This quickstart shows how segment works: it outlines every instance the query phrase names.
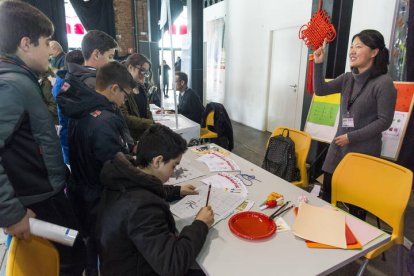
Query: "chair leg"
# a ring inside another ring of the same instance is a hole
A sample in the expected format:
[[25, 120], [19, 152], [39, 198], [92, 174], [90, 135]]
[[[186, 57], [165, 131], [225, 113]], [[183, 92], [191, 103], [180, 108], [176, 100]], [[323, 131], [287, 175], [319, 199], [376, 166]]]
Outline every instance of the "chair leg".
[[403, 257], [404, 259], [403, 245], [397, 244], [397, 274], [398, 276], [402, 276], [403, 274]]
[[362, 276], [363, 273], [369, 261], [369, 259], [365, 259], [363, 263], [360, 267], [359, 272], [358, 270], [357, 276]]

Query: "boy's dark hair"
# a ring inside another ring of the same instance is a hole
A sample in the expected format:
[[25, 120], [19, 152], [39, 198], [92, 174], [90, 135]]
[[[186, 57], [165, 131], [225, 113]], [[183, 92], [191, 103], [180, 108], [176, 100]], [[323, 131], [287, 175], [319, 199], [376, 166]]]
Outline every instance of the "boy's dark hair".
[[147, 57], [143, 55], [138, 53], [133, 53], [135, 54], [132, 54], [127, 58], [125, 62], [125, 66], [128, 68], [129, 65], [136, 66], [141, 66], [145, 63], [148, 63], [149, 65], [149, 70], [151, 70], [151, 63]]
[[117, 48], [118, 46], [117, 42], [109, 35], [106, 33], [102, 31], [96, 30], [92, 30], [87, 32], [82, 41], [81, 46], [82, 52], [85, 60], [88, 60], [91, 56], [93, 51], [96, 49], [102, 54], [107, 51], [111, 49]]
[[186, 86], [188, 82], [188, 77], [186, 73], [182, 72], [175, 72], [175, 75], [178, 76], [179, 80], [181, 81], [181, 80], [185, 82]]
[[136, 157], [136, 163], [139, 167], [144, 168], [149, 166], [153, 158], [160, 155], [163, 156], [163, 162], [166, 163], [172, 159], [174, 159], [185, 153], [187, 149], [187, 144], [185, 140], [178, 134], [174, 132], [169, 128], [163, 125], [159, 124], [154, 124], [149, 127], [144, 133], [139, 141], [138, 146]]
[[0, 1], [0, 52], [3, 54], [15, 54], [22, 38], [25, 37], [29, 37], [32, 43], [36, 46], [38, 45], [40, 37], [49, 37], [53, 35], [54, 29], [53, 24], [47, 16], [39, 10], [29, 4], [19, 1]]
[[69, 52], [68, 52], [65, 57], [65, 64], [70, 63], [75, 63], [81, 65], [84, 63], [84, 58], [81, 50], [73, 50]]
[[103, 90], [107, 87], [113, 84], [118, 84], [121, 88], [126, 89], [132, 89], [136, 86], [136, 82], [133, 79], [131, 75], [125, 67], [120, 63], [116, 61], [112, 61], [102, 67], [97, 71], [96, 80], [96, 90]]
[[389, 52], [385, 45], [384, 38], [382, 34], [376, 30], [367, 29], [362, 31], [359, 33], [353, 36], [352, 41], [357, 37], [361, 40], [363, 44], [364, 44], [372, 49], [379, 49], [378, 54], [375, 56], [370, 75], [371, 78], [374, 78], [380, 75], [388, 73], [389, 56]]

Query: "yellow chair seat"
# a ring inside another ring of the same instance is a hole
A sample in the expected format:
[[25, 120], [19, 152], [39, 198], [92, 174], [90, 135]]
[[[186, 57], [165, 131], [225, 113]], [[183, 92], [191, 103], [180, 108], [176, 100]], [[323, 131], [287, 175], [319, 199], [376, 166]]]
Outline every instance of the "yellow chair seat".
[[13, 236], [13, 238], [9, 249], [6, 270], [6, 276], [27, 276], [31, 275], [54, 276], [59, 276], [59, 254], [53, 244], [46, 240], [38, 237], [32, 236], [30, 240], [20, 240]]
[[200, 131], [200, 138], [203, 139], [207, 139], [218, 138], [218, 134], [209, 130], [206, 128], [201, 128]]
[[200, 138], [203, 139], [209, 139], [218, 138], [218, 134], [210, 130], [209, 127], [214, 127], [214, 111], [210, 111], [207, 115], [206, 120], [206, 125], [205, 127], [200, 129]]

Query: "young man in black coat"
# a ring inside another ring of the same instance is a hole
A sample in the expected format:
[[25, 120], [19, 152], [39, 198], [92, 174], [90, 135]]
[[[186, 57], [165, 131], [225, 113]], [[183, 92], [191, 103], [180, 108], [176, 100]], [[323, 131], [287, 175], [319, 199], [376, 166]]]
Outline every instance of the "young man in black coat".
[[68, 188], [69, 197], [74, 204], [74, 208], [82, 227], [81, 232], [86, 238], [88, 257], [87, 275], [98, 275], [97, 254], [93, 237], [93, 231], [95, 224], [95, 208], [100, 198], [103, 187], [100, 181], [99, 177], [103, 164], [114, 157], [117, 152], [129, 153], [133, 146], [133, 141], [119, 107], [123, 104], [127, 93], [131, 93], [135, 83], [126, 68], [118, 62], [110, 62], [99, 69], [96, 78], [96, 91], [91, 90], [87, 85], [74, 76], [69, 75], [58, 96], [58, 101], [63, 113], [70, 119], [69, 132], [69, 157], [73, 179], [72, 183]]
[[202, 115], [204, 111], [204, 107], [200, 99], [192, 89], [187, 86], [188, 81], [188, 77], [185, 73], [181, 72], [176, 72], [175, 74], [176, 90], [180, 92], [178, 108], [178, 113], [182, 115], [199, 124], [201, 123]]
[[98, 210], [97, 231], [102, 275], [185, 275], [189, 272], [193, 275], [204, 275], [201, 271], [190, 269], [202, 248], [209, 230], [215, 220], [211, 206], [201, 208], [192, 224], [184, 227], [180, 234], [176, 232], [175, 222], [167, 201], [177, 200], [186, 195], [197, 193], [194, 186], [190, 185], [177, 186], [163, 185], [174, 174], [174, 168], [180, 163], [183, 153], [187, 150], [186, 142], [182, 137], [165, 126], [158, 124], [153, 124], [143, 135], [138, 145], [136, 161], [132, 161], [123, 154], [119, 152], [112, 161], [107, 162], [102, 170], [101, 177], [105, 187]]

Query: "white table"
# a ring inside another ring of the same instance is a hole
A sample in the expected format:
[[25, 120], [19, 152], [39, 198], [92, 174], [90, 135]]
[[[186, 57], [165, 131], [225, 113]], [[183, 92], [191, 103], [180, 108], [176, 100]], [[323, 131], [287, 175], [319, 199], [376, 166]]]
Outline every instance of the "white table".
[[156, 123], [160, 123], [170, 128], [175, 132], [179, 134], [188, 142], [193, 138], [200, 138], [200, 125], [193, 121], [180, 114], [177, 115], [178, 119], [178, 129], [176, 126], [176, 121], [175, 114], [166, 114], [162, 115], [153, 113], [153, 118]]
[[150, 111], [154, 113], [156, 111], [160, 109], [161, 108], [154, 104], [150, 104], [149, 103]]
[[[327, 249], [308, 248], [303, 240], [294, 236], [291, 231], [277, 233], [273, 236], [262, 241], [250, 241], [242, 239], [236, 236], [228, 229], [228, 218], [217, 224], [210, 230], [205, 244], [197, 259], [198, 263], [207, 275], [219, 276], [224, 275], [324, 275], [332, 272], [364, 255], [373, 249], [389, 241], [390, 236], [385, 233], [359, 250]], [[234, 154], [229, 154], [230, 158], [237, 162], [243, 173], [254, 175], [262, 182], [253, 181], [253, 185], [248, 188], [248, 199], [254, 200], [255, 204], [251, 210], [261, 212], [270, 215], [275, 209], [259, 211], [258, 207], [266, 198], [269, 193], [274, 191], [283, 194], [286, 200], [293, 202], [297, 201], [298, 196], [305, 195], [309, 198], [309, 203], [316, 206], [322, 206], [328, 203], [289, 183], [282, 179], [241, 158]], [[206, 176], [187, 182], [196, 186], [203, 185], [200, 180], [212, 174], [204, 164], [193, 160], [199, 156], [189, 149], [184, 156], [182, 161], [183, 165], [191, 163], [191, 165], [206, 173]], [[294, 221], [294, 213], [290, 211], [282, 216], [291, 228]]]

